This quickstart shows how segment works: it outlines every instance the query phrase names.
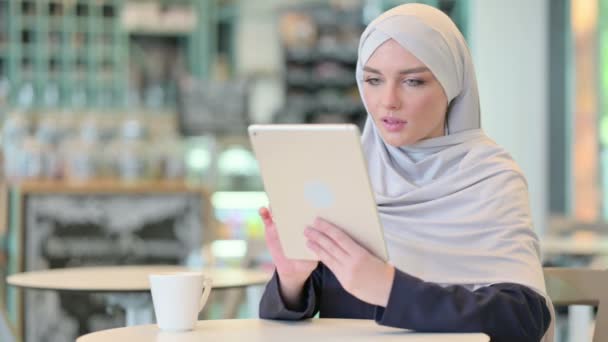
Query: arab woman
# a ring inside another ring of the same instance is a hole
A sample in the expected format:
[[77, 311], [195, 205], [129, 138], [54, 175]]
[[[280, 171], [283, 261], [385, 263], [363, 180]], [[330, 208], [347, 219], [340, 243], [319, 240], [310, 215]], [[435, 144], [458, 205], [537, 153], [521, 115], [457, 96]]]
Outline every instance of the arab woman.
[[341, 228], [319, 217], [306, 230], [307, 245], [319, 258], [320, 262], [287, 259], [283, 253], [271, 214], [265, 207], [259, 210], [266, 229], [266, 241], [276, 267], [275, 274], [267, 285], [260, 304], [260, 318], [295, 320], [311, 318], [318, 313], [322, 318], [354, 318], [375, 320], [378, 324], [428, 332], [483, 332], [494, 341], [552, 341], [552, 305], [546, 294], [537, 237], [534, 232], [529, 206], [527, 184], [523, 173], [507, 152], [488, 137], [481, 128], [478, 90], [471, 56], [462, 34], [448, 16], [433, 7], [419, 4], [405, 4], [387, 11], [370, 23], [360, 38], [356, 75], [359, 88], [368, 116], [362, 135], [362, 143], [389, 253], [388, 263], [377, 258], [348, 236]]

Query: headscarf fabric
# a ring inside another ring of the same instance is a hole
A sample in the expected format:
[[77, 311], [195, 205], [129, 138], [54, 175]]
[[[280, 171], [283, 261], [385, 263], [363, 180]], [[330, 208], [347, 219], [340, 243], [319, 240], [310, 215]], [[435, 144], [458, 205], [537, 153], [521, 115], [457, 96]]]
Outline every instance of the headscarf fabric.
[[508, 153], [485, 135], [481, 128], [478, 90], [471, 56], [463, 36], [449, 17], [439, 10], [422, 4], [405, 4], [387, 11], [369, 24], [360, 39], [356, 75], [360, 93], [364, 93], [363, 68], [376, 49], [389, 39], [393, 39], [427, 66], [444, 89], [448, 102], [445, 136], [420, 141], [411, 145], [395, 147], [385, 143], [369, 114], [362, 135], [362, 144], [368, 163], [368, 169], [384, 229], [390, 262], [399, 269], [427, 281], [443, 284], [490, 284], [507, 282], [521, 284], [533, 289], [547, 298], [541, 263], [538, 239], [533, 229], [529, 204], [527, 184], [523, 173]]

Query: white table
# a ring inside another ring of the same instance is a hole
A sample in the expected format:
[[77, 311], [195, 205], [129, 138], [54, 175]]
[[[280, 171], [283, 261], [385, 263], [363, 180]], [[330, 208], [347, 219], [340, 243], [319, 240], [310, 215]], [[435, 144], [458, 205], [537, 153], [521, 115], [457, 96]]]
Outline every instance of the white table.
[[200, 271], [213, 278], [213, 289], [223, 289], [244, 287], [264, 284], [270, 279], [271, 274], [261, 271], [241, 268], [219, 269], [214, 268], [196, 269], [179, 266], [155, 265], [147, 265], [143, 266], [124, 266], [66, 268], [19, 273], [7, 277], [8, 284], [29, 289], [64, 291], [95, 292], [119, 294], [132, 293], [146, 293], [145, 298], [135, 296], [115, 298], [115, 303], [125, 307], [127, 326], [154, 322], [148, 294], [150, 290], [148, 275], [155, 273], [190, 271]]
[[178, 333], [161, 332], [156, 325], [147, 325], [105, 330], [78, 337], [77, 342], [184, 342], [217, 341], [227, 342], [236, 341], [259, 342], [338, 341], [382, 341], [419, 342], [489, 342], [489, 337], [482, 333], [462, 334], [419, 333], [377, 325], [373, 320], [325, 319], [314, 319], [296, 322], [276, 321], [253, 319], [234, 320], [216, 320], [198, 321], [194, 331]]

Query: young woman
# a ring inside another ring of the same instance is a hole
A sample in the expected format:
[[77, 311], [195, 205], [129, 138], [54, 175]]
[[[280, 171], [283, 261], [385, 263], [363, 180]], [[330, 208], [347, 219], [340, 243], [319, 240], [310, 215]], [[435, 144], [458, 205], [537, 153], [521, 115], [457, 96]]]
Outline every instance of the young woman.
[[387, 264], [369, 253], [335, 225], [319, 217], [305, 232], [309, 248], [319, 256], [320, 262], [287, 259], [283, 253], [270, 212], [265, 207], [259, 211], [266, 228], [266, 241], [276, 266], [275, 275], [267, 286], [260, 304], [261, 318], [293, 320], [311, 318], [318, 312], [321, 317], [374, 319], [380, 324], [428, 332], [484, 332], [494, 341], [552, 341], [551, 325], [552, 307], [546, 295], [537, 237], [533, 231], [528, 200], [527, 184], [523, 174], [507, 152], [488, 138], [480, 128], [480, 114], [477, 84], [471, 57], [463, 37], [449, 17], [433, 7], [417, 4], [406, 4], [387, 11], [369, 25], [361, 36], [356, 74], [363, 101], [369, 114], [362, 136], [362, 142], [391, 260]]

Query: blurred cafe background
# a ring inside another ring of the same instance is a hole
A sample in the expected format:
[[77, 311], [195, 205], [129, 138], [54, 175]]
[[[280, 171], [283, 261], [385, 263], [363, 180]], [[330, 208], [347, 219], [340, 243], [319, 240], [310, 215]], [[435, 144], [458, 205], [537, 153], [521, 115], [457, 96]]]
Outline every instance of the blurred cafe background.
[[[405, 2], [419, 2], [436, 6], [451, 16], [466, 37], [474, 57], [480, 90], [483, 126], [487, 133], [510, 151], [528, 177], [535, 230], [540, 235], [544, 266], [608, 266], [608, 0], [257, 0], [0, 0], [0, 341], [73, 341], [78, 334], [125, 325], [125, 312], [98, 294], [22, 290], [6, 284], [5, 276], [21, 272], [81, 266], [163, 264], [226, 268], [237, 267], [273, 270], [256, 209], [268, 203], [246, 133], [250, 123], [363, 123], [366, 114], [359, 97], [354, 74], [359, 36], [369, 21], [386, 9]], [[258, 290], [214, 292], [204, 318], [257, 317]], [[559, 310], [558, 341], [570, 341], [572, 326], [585, 331], [593, 329], [593, 307], [581, 310], [584, 319], [573, 325], [567, 309]]]

